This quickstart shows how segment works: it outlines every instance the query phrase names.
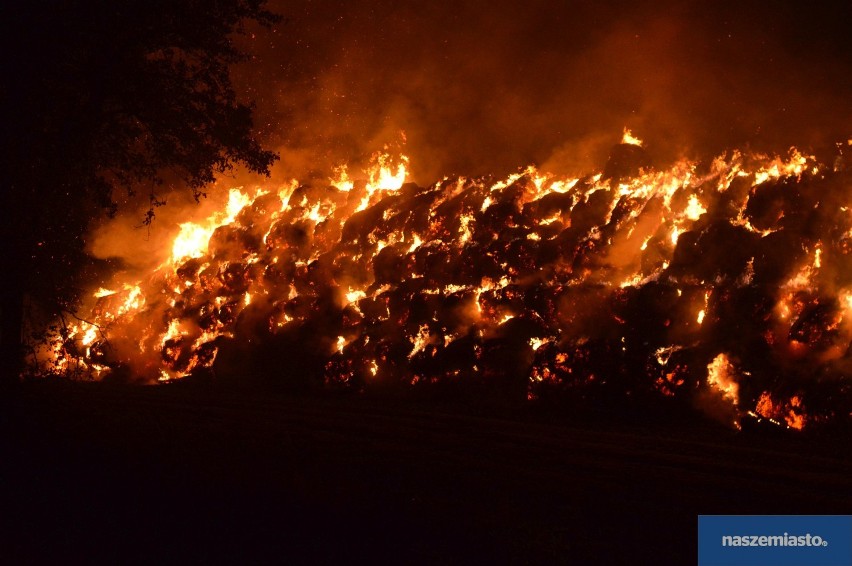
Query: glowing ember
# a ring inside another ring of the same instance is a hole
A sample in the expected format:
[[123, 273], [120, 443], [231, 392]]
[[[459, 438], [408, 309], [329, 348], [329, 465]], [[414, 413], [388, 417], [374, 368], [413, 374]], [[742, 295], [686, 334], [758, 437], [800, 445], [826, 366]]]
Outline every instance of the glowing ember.
[[529, 344], [535, 352], [536, 351], [545, 344], [550, 342], [552, 340], [546, 339], [537, 338], [533, 337], [535, 338], [530, 338]]
[[[231, 190], [225, 203], [205, 220], [181, 223], [161, 266], [139, 281], [120, 274], [89, 293], [84, 322], [60, 321], [34, 357], [44, 372], [99, 379], [114, 372], [151, 383], [198, 375], [231, 376], [250, 369], [236, 359], [257, 347], [271, 367], [285, 367], [284, 359], [318, 360], [311, 376], [326, 384], [357, 388], [394, 380], [407, 385], [503, 376], [494, 383], [524, 383], [523, 398], [622, 386], [628, 395], [649, 391], [668, 397], [706, 394], [745, 415], [797, 429], [848, 410], [819, 409], [806, 388], [780, 398], [773, 387], [778, 371], [817, 365], [845, 384], [841, 361], [852, 338], [852, 220], [846, 171], [816, 166], [814, 159], [794, 150], [786, 158], [730, 153], [703, 164], [681, 161], [662, 171], [640, 168], [568, 178], [527, 167], [505, 178], [455, 178], [424, 187], [407, 184], [408, 157], [377, 154], [360, 177], [343, 165], [331, 173], [328, 186], [312, 187], [293, 181], [276, 190]], [[641, 141], [625, 129], [622, 150], [642, 152]], [[722, 352], [708, 364], [705, 352]], [[763, 389], [774, 393], [745, 398]], [[803, 237], [793, 229], [808, 226]]]
[[754, 412], [754, 416], [767, 419], [772, 423], [778, 425], [784, 424], [786, 427], [798, 430], [803, 429], [807, 423], [807, 419], [801, 398], [795, 394], [786, 402], [774, 400], [772, 395], [768, 392], [764, 391], [758, 400]]
[[704, 293], [704, 299], [703, 308], [699, 312], [696, 319], [697, 323], [700, 325], [702, 324], [705, 318], [708, 307], [708, 303], [710, 294], [709, 291]]
[[412, 350], [407, 357], [411, 358], [415, 356], [418, 352], [422, 351], [429, 342], [431, 337], [428, 325], [422, 325], [416, 335], [410, 340], [413, 346]]

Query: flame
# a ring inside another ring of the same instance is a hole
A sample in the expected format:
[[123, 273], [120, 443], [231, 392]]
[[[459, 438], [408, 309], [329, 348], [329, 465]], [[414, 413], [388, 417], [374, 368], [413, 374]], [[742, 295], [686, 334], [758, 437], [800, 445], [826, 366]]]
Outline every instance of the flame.
[[759, 185], [771, 179], [772, 180], [787, 176], [801, 176], [808, 167], [808, 164], [813, 161], [814, 157], [803, 155], [797, 148], [791, 148], [787, 161], [779, 157], [774, 158], [771, 162], [758, 170], [755, 174], [755, 179], [754, 184]]
[[250, 197], [237, 187], [229, 190], [229, 196], [224, 212], [216, 212], [202, 224], [190, 222], [179, 224], [180, 230], [172, 245], [172, 262], [176, 263], [188, 258], [199, 258], [206, 254], [209, 240], [216, 228], [232, 223], [241, 210], [256, 198], [266, 193], [258, 190], [254, 198]]
[[544, 345], [552, 341], [551, 339], [547, 339], [537, 338], [534, 337], [529, 339], [529, 344], [535, 352]]
[[670, 234], [669, 238], [671, 242], [672, 246], [676, 246], [680, 235], [681, 231], [677, 226], [674, 226], [671, 231]]
[[356, 303], [360, 300], [366, 298], [366, 292], [362, 290], [352, 290], [351, 287], [345, 296], [347, 303]]
[[498, 325], [502, 325], [506, 323], [514, 318], [514, 314], [506, 314], [499, 320]]
[[207, 250], [207, 244], [214, 229], [207, 227], [203, 227], [194, 223], [188, 222], [180, 224], [180, 231], [174, 242], [172, 249], [172, 256], [176, 262], [186, 258], [198, 258], [205, 254]]
[[413, 348], [407, 357], [411, 358], [424, 349], [429, 343], [431, 338], [431, 334], [428, 325], [422, 325], [416, 335], [410, 339], [413, 346]]
[[710, 292], [706, 291], [704, 294], [704, 298], [703, 307], [699, 312], [696, 320], [699, 325], [701, 325], [705, 318], [708, 307]]
[[356, 211], [364, 210], [383, 192], [394, 192], [400, 189], [404, 183], [407, 176], [408, 157], [400, 154], [394, 167], [393, 157], [386, 153], [378, 153], [373, 156], [374, 163], [368, 171], [369, 180], [366, 186], [366, 194], [362, 199]]
[[119, 318], [126, 314], [140, 310], [144, 305], [146, 301], [143, 295], [141, 286], [138, 283], [133, 285], [124, 284], [124, 290], [126, 293], [126, 298], [118, 307], [115, 313], [115, 318]]
[[402, 155], [398, 157], [399, 163], [396, 165], [395, 172], [392, 163], [392, 157], [388, 154], [379, 154], [376, 158], [376, 165], [369, 171], [370, 179], [367, 187], [372, 187], [376, 190], [395, 191], [399, 189], [405, 181], [407, 173], [407, 167], [409, 160], [407, 156]]
[[354, 186], [354, 182], [349, 178], [347, 165], [343, 164], [334, 169], [335, 176], [330, 179], [331, 185], [336, 187], [339, 191], [349, 192], [353, 190]]
[[735, 378], [736, 372], [727, 355], [723, 353], [719, 353], [707, 367], [707, 384], [722, 394], [722, 396], [736, 406], [739, 402], [739, 386]]
[[636, 137], [632, 133], [630, 129], [624, 128], [621, 143], [623, 144], [627, 144], [639, 146], [643, 146], [643, 141]]
[[97, 337], [97, 328], [93, 325], [85, 324], [86, 330], [81, 340], [82, 344], [86, 346], [90, 345], [94, 342]]
[[[278, 339], [304, 327], [317, 336], [315, 350], [331, 357], [325, 380], [350, 384], [373, 377], [426, 383], [452, 376], [503, 371], [486, 363], [494, 339], [520, 344], [533, 360], [528, 372], [531, 396], [542, 386], [588, 387], [611, 378], [588, 361], [596, 355], [615, 357], [632, 372], [649, 371], [649, 385], [664, 395], [686, 395], [685, 376], [702, 374], [707, 360], [693, 353], [723, 350], [706, 367], [707, 387], [740, 411], [740, 385], [750, 380], [747, 354], [708, 343], [713, 333], [696, 328], [711, 318], [714, 329], [723, 329], [730, 297], [760, 284], [762, 255], [745, 256], [733, 274], [711, 269], [695, 274], [682, 264], [712, 224], [724, 224], [756, 242], [786, 228], [754, 214], [748, 204], [760, 185], [782, 178], [794, 180], [833, 174], [796, 149], [783, 157], [730, 153], [703, 164], [681, 160], [662, 170], [646, 170], [614, 181], [597, 172], [581, 178], [560, 176], [529, 166], [496, 181], [491, 177], [446, 179], [427, 187], [407, 186], [409, 158], [377, 152], [361, 176], [344, 164], [336, 167], [321, 188], [290, 181], [279, 188], [231, 189], [219, 208], [203, 220], [181, 223], [160, 267], [138, 281], [120, 273], [88, 294], [88, 321], [65, 327], [35, 356], [51, 370], [100, 378], [126, 366], [149, 382], [174, 380], [215, 365], [221, 343], [246, 338], [244, 328], [263, 328]], [[771, 355], [782, 365], [788, 360], [824, 362], [841, 358], [844, 345], [852, 341], [852, 289], [837, 273], [840, 244], [823, 235], [805, 240], [792, 268], [780, 273], [764, 312], [753, 313]], [[815, 421], [801, 394], [787, 398], [760, 397], [752, 413], [796, 429]], [[626, 308], [652, 283], [658, 288], [648, 295], [667, 306], [654, 316], [664, 317], [645, 342], [623, 338], [646, 322]], [[441, 360], [457, 348], [469, 348], [466, 368], [451, 367]], [[839, 210], [838, 238], [852, 234], [852, 214]], [[622, 143], [643, 144], [625, 128]], [[525, 331], [519, 340], [505, 334]]]
[[782, 424], [788, 428], [798, 430], [802, 430], [805, 426], [808, 420], [801, 398], [797, 395], [792, 396], [787, 402], [774, 399], [768, 391], [763, 391], [757, 402], [754, 410], [751, 414], [756, 417], [763, 418], [776, 425], [781, 426]]
[[92, 295], [96, 298], [100, 298], [109, 296], [113, 295], [117, 293], [117, 291], [105, 289], [106, 288], [101, 287]]
[[687, 207], [684, 212], [685, 216], [690, 220], [694, 221], [699, 219], [701, 215], [707, 212], [706, 208], [702, 205], [697, 196], [693, 194], [694, 195], [690, 195], [689, 200]]

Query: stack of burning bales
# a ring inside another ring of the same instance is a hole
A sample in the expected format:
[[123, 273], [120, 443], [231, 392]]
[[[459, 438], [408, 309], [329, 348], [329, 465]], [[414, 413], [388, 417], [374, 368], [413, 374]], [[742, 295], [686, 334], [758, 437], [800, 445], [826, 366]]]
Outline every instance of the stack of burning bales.
[[669, 398], [699, 405], [733, 423], [747, 416], [793, 428], [850, 418], [852, 357], [852, 174], [840, 158], [828, 166], [793, 151], [786, 157], [749, 156], [734, 152], [705, 163], [681, 162], [664, 171], [654, 170], [640, 145], [625, 142], [615, 148], [602, 173], [577, 179], [561, 179], [529, 168], [503, 181], [456, 178], [426, 188], [404, 183], [404, 162], [395, 173], [385, 156], [367, 181], [349, 181], [345, 171], [327, 187], [292, 184], [280, 190], [232, 194], [233, 211], [212, 218], [194, 249], [175, 253], [161, 268], [142, 281], [114, 281], [115, 292], [102, 290], [86, 323], [70, 328], [39, 358], [44, 370], [113, 379], [170, 380], [189, 376], [297, 387], [437, 389], [514, 398], [566, 399], [590, 403]]

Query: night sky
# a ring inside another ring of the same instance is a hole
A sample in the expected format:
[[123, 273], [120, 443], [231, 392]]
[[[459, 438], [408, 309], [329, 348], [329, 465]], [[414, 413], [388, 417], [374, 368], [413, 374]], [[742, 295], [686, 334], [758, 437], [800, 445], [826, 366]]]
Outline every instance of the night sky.
[[415, 5], [390, 1], [350, 2], [318, 0], [310, 1], [273, 1], [270, 6], [285, 17], [273, 30], [259, 30], [250, 44], [255, 60], [237, 70], [236, 77], [246, 96], [257, 99], [258, 127], [283, 154], [277, 172], [299, 177], [335, 162], [362, 160], [385, 144], [398, 142], [404, 130], [415, 180], [425, 184], [451, 174], [502, 174], [532, 162], [555, 172], [578, 172], [598, 168], [626, 125], [646, 141], [653, 157], [663, 164], [684, 155], [702, 157], [735, 147], [784, 152], [791, 144], [818, 149], [847, 138], [852, 130], [852, 42], [848, 41], [849, 7], [809, 4], [779, 4], [768, 10], [762, 2], [553, 2], [437, 1]]

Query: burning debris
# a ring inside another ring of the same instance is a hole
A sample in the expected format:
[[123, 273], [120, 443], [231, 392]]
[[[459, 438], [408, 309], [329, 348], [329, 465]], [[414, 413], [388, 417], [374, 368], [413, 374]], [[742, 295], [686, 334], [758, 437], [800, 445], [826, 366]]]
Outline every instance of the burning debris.
[[653, 169], [639, 140], [627, 131], [601, 174], [563, 179], [530, 167], [504, 180], [456, 178], [425, 187], [405, 183], [408, 158], [379, 154], [364, 180], [352, 180], [346, 168], [338, 169], [328, 186], [287, 185], [276, 190], [231, 190], [227, 206], [203, 223], [182, 223], [169, 260], [142, 281], [118, 281], [93, 293], [86, 322], [69, 326], [36, 351], [39, 371], [90, 379], [121, 378], [153, 382], [208, 375], [220, 379], [266, 379], [354, 389], [452, 384], [462, 387], [478, 385], [514, 397], [572, 396], [591, 399], [667, 397], [722, 405], [735, 422], [747, 416], [793, 428], [850, 417], [849, 372], [852, 367], [852, 177], [840, 158], [832, 168], [792, 149], [786, 158], [732, 152], [707, 163], [681, 162], [664, 171]]

